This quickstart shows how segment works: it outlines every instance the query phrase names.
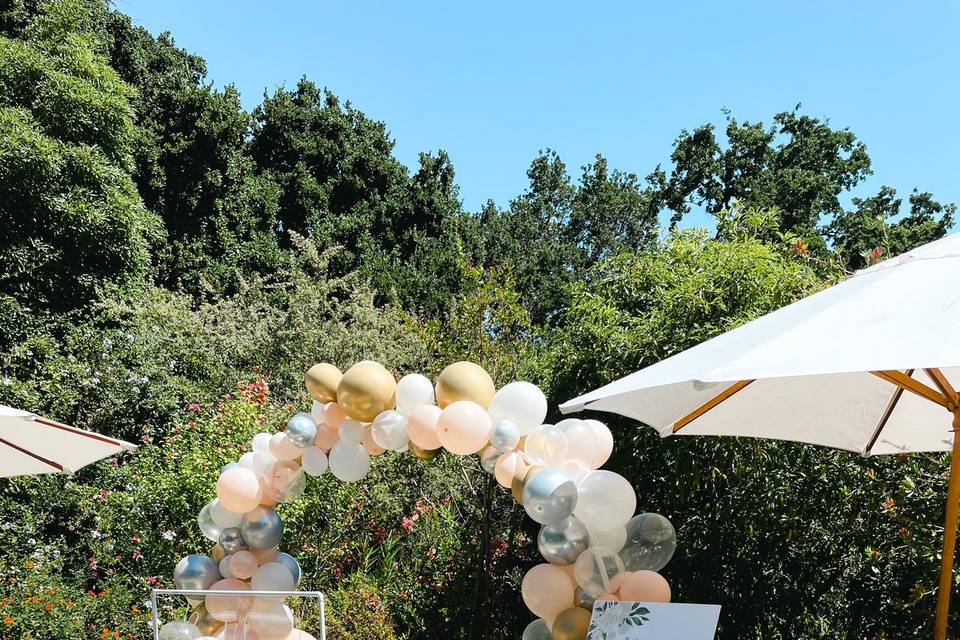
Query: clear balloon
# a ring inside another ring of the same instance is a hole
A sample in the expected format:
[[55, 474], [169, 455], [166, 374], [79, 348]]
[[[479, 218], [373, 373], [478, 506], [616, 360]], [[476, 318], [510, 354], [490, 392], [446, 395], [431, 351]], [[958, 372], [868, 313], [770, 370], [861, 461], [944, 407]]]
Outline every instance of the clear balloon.
[[291, 573], [284, 564], [277, 562], [271, 562], [260, 566], [251, 579], [251, 585], [254, 590], [259, 591], [293, 591], [296, 587], [296, 583]]
[[407, 430], [407, 419], [400, 411], [389, 410], [378, 415], [374, 420], [371, 426], [371, 431], [374, 442], [382, 448], [396, 452], [406, 446], [409, 440]]
[[355, 420], [347, 419], [340, 424], [339, 431], [339, 439], [341, 443], [351, 445], [361, 443], [363, 431], [363, 424]]
[[326, 471], [328, 467], [328, 458], [325, 452], [319, 447], [313, 446], [304, 451], [301, 461], [303, 471], [309, 475], [315, 477], [323, 475]]
[[491, 445], [501, 452], [510, 452], [518, 446], [521, 436], [519, 427], [516, 422], [508, 419], [500, 419], [495, 422], [491, 430], [489, 438]]
[[437, 423], [442, 410], [434, 405], [425, 405], [415, 409], [409, 414], [407, 428], [409, 440], [425, 451], [438, 449], [442, 446], [437, 433]]
[[219, 540], [219, 544], [228, 555], [249, 548], [242, 535], [240, 527], [227, 528], [222, 530]]
[[627, 572], [620, 584], [620, 597], [625, 600], [669, 603], [671, 598], [671, 590], [667, 581], [659, 574], [653, 571], [645, 570]]
[[538, 548], [545, 561], [555, 565], [571, 565], [575, 563], [580, 554], [590, 546], [590, 536], [586, 527], [576, 517], [570, 516], [556, 523], [542, 526], [538, 536]]
[[405, 376], [397, 383], [396, 410], [407, 417], [418, 407], [433, 404], [435, 397], [433, 385], [429, 379], [420, 374], [410, 374]]
[[602, 465], [606, 463], [612, 453], [614, 443], [612, 435], [608, 427], [603, 423], [597, 420], [592, 419], [583, 420], [593, 429], [598, 448], [597, 455], [590, 466], [593, 469], [599, 469]]
[[567, 443], [567, 458], [580, 460], [589, 468], [592, 464], [600, 451], [594, 431], [585, 421], [574, 418], [563, 420], [556, 425], [565, 435]]
[[451, 403], [441, 411], [437, 425], [437, 432], [440, 442], [447, 451], [459, 455], [468, 455], [480, 451], [486, 444], [492, 426], [489, 415], [483, 407], [475, 402], [468, 400], [460, 400]]
[[577, 503], [577, 487], [570, 476], [561, 470], [548, 468], [538, 473], [524, 483], [522, 496], [524, 509], [533, 520], [541, 524], [554, 524], [560, 522], [572, 514]]
[[282, 538], [283, 530], [282, 522], [279, 516], [274, 510], [264, 507], [259, 507], [243, 516], [240, 529], [243, 539], [251, 549], [269, 549], [277, 546]]
[[668, 564], [675, 551], [677, 542], [675, 529], [667, 517], [654, 513], [642, 513], [631, 519], [627, 524], [625, 530], [625, 544], [619, 552], [627, 571], [649, 570], [658, 571]]
[[223, 506], [232, 512], [241, 514], [251, 510], [259, 504], [262, 497], [262, 491], [258, 478], [251, 470], [241, 467], [237, 467], [221, 473], [217, 483], [217, 496]]
[[197, 520], [199, 527], [204, 536], [211, 541], [216, 542], [218, 541], [222, 527], [215, 522], [212, 516], [211, 511], [213, 503], [209, 503], [200, 510]]
[[550, 564], [542, 564], [532, 567], [524, 576], [521, 586], [521, 592], [522, 598], [528, 609], [541, 618], [552, 620], [561, 612], [573, 605], [574, 586], [569, 577], [562, 569]]
[[282, 552], [277, 555], [276, 561], [284, 565], [292, 575], [296, 584], [299, 585], [302, 577], [302, 570], [297, 560], [289, 554]]
[[290, 443], [297, 448], [303, 449], [313, 445], [317, 432], [317, 426], [309, 413], [300, 412], [291, 417], [286, 426], [286, 435]]
[[587, 474], [579, 483], [579, 497], [574, 514], [589, 527], [600, 529], [607, 529], [626, 524], [633, 515], [636, 507], [636, 494], [628, 481], [617, 473], [598, 469]]
[[542, 619], [538, 618], [530, 623], [525, 629], [520, 640], [552, 640], [552, 633], [550, 628], [546, 622]]
[[479, 452], [481, 467], [487, 473], [494, 474], [497, 462], [502, 454], [495, 448], [491, 445], [488, 445]]
[[189, 590], [205, 590], [220, 579], [218, 563], [208, 556], [200, 554], [193, 554], [180, 559], [174, 570], [174, 583], [178, 589]]
[[[242, 514], [232, 512], [225, 507], [218, 499], [214, 499], [210, 504], [210, 508], [209, 512], [212, 519], [221, 529], [226, 528], [239, 526]], [[220, 538], [218, 534], [217, 540]]]
[[524, 451], [531, 460], [539, 464], [550, 467], [557, 467], [567, 458], [568, 446], [566, 437], [561, 430], [553, 425], [545, 424], [533, 430], [526, 438], [524, 446]]
[[294, 461], [277, 461], [269, 471], [270, 489], [270, 497], [276, 502], [286, 503], [298, 499], [303, 493], [306, 486], [306, 478], [301, 466]]
[[196, 625], [183, 621], [169, 621], [159, 631], [158, 640], [196, 640], [202, 636], [201, 631]]
[[624, 574], [623, 562], [615, 552], [601, 547], [591, 547], [580, 555], [574, 566], [574, 574], [577, 584], [589, 593], [612, 593], [617, 591]]
[[526, 435], [530, 433], [541, 424], [546, 416], [548, 407], [546, 397], [538, 387], [529, 382], [517, 381], [506, 385], [496, 392], [489, 404], [489, 413], [494, 422], [501, 420], [510, 420], [517, 424], [521, 435]]
[[334, 446], [329, 455], [329, 465], [331, 473], [342, 482], [353, 482], [361, 479], [366, 476], [370, 468], [370, 456], [360, 443], [351, 444], [341, 441]]

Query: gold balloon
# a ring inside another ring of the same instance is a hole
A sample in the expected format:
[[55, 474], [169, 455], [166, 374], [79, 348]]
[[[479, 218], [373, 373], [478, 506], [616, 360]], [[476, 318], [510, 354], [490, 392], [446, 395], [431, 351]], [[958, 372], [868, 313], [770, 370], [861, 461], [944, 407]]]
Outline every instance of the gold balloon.
[[210, 555], [215, 561], [219, 563], [226, 555], [224, 548], [218, 543], [213, 546]]
[[323, 403], [334, 402], [337, 398], [337, 388], [343, 375], [341, 371], [334, 365], [327, 363], [320, 363], [311, 367], [307, 372], [305, 376], [305, 381], [306, 387], [311, 396], [317, 401]]
[[552, 627], [552, 634], [553, 640], [585, 640], [587, 635], [591, 617], [591, 613], [580, 607], [571, 607], [560, 613], [555, 620]]
[[532, 465], [522, 467], [518, 470], [513, 479], [511, 489], [512, 495], [518, 504], [523, 504], [522, 496], [525, 483], [536, 474], [547, 467], [540, 465]]
[[336, 392], [337, 402], [347, 416], [360, 422], [372, 422], [379, 414], [396, 406], [396, 382], [393, 376], [379, 363], [372, 361], [362, 361], [349, 369], [340, 379]]
[[438, 456], [440, 452], [440, 449], [424, 449], [409, 440], [408, 445], [411, 452], [418, 459], [427, 461], [432, 460]]
[[205, 636], [214, 636], [225, 623], [212, 617], [206, 609], [205, 605], [201, 604], [195, 608], [189, 617], [188, 621], [198, 627], [201, 633]]
[[456, 401], [463, 400], [469, 400], [487, 408], [496, 391], [493, 381], [487, 372], [480, 366], [472, 362], [461, 361], [447, 366], [438, 377], [436, 385], [436, 397], [438, 405], [441, 409]]

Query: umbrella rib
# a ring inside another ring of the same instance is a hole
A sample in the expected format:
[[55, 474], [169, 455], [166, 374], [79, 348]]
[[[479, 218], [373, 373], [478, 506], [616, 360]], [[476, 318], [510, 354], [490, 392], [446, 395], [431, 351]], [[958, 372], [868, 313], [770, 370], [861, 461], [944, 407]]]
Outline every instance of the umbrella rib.
[[958, 394], [941, 370], [937, 368], [929, 368], [924, 370], [940, 391], [952, 405], [949, 410], [953, 411], [956, 410], [960, 404], [958, 401]]
[[8, 441], [0, 437], [0, 444], [3, 444], [13, 449], [38, 461], [56, 469], [61, 472], [65, 472], [63, 466], [57, 463], [47, 459], [19, 446]]
[[38, 417], [34, 417], [33, 421], [40, 424], [66, 431], [70, 433], [120, 447], [125, 449], [136, 448], [135, 446], [125, 442], [73, 427]]
[[[869, 456], [879, 437], [895, 409], [903, 393], [903, 387], [897, 386], [890, 400], [867, 445], [864, 450], [864, 456]], [[908, 378], [912, 376], [914, 371], [913, 369], [908, 369], [905, 374]]]
[[872, 374], [893, 384], [928, 400], [936, 403], [951, 411], [953, 402], [946, 396], [924, 384], [898, 371], [890, 370], [872, 371]]
[[742, 380], [735, 383], [721, 392], [693, 411], [679, 419], [674, 423], [672, 431], [675, 433], [701, 416], [714, 408], [753, 382], [755, 380]]

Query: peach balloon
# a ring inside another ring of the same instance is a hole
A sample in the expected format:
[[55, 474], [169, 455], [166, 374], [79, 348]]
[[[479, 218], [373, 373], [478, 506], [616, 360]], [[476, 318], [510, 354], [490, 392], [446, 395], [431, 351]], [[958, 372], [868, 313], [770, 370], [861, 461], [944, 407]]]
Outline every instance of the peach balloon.
[[372, 430], [371, 425], [364, 425], [361, 437], [361, 443], [366, 451], [371, 455], [380, 455], [384, 453], [386, 449], [377, 445], [372, 436]]
[[434, 405], [422, 405], [411, 412], [408, 418], [407, 428], [409, 439], [420, 448], [426, 450], [433, 450], [438, 449], [442, 446], [437, 433], [437, 423], [442, 410]]
[[330, 402], [325, 405], [324, 410], [324, 423], [328, 429], [337, 430], [341, 424], [346, 419], [346, 415], [342, 408], [335, 402]]
[[522, 598], [529, 610], [539, 617], [546, 619], [556, 618], [563, 611], [574, 606], [574, 585], [566, 573], [556, 566], [549, 564], [541, 564], [535, 566], [528, 571], [522, 581], [521, 590]]
[[671, 596], [671, 590], [667, 581], [659, 573], [649, 570], [641, 570], [627, 573], [620, 584], [619, 595], [622, 600], [669, 603]]
[[257, 632], [249, 628], [249, 625], [245, 623], [236, 623], [228, 624], [216, 635], [216, 640], [264, 640]]
[[230, 570], [234, 577], [244, 580], [251, 578], [253, 574], [259, 566], [259, 562], [254, 554], [247, 550], [242, 550], [236, 552], [230, 556]]
[[302, 455], [303, 450], [297, 447], [292, 443], [284, 432], [278, 432], [272, 436], [269, 447], [272, 455], [278, 460], [293, 460]]
[[226, 555], [226, 553], [222, 546], [218, 543], [213, 546], [210, 555], [215, 561], [219, 563]]
[[339, 423], [337, 428], [331, 428], [328, 426], [318, 426], [317, 433], [314, 441], [314, 445], [319, 448], [328, 451], [339, 441]]
[[485, 409], [475, 402], [468, 400], [461, 400], [452, 403], [442, 410], [437, 422], [437, 432], [440, 442], [447, 451], [459, 455], [466, 455], [478, 452], [486, 445], [492, 424], [489, 415]]
[[621, 599], [617, 595], [609, 593], [603, 593], [596, 596], [595, 600], [603, 600], [618, 601]]
[[503, 487], [508, 489], [512, 487], [514, 477], [528, 466], [522, 454], [518, 451], [503, 453], [498, 459], [495, 466], [494, 473], [497, 482]]
[[276, 561], [279, 552], [277, 547], [267, 549], [251, 549], [250, 551], [256, 558], [260, 565]]
[[317, 640], [314, 636], [302, 630], [294, 629], [286, 639], [287, 640]]
[[[208, 612], [213, 618], [222, 622], [235, 622], [243, 618], [254, 602], [252, 597], [239, 594], [237, 596], [209, 595], [205, 596], [205, 606]], [[251, 585], [235, 578], [229, 578], [218, 581], [211, 586], [210, 590], [249, 591]]]
[[242, 514], [251, 511], [259, 505], [262, 497], [262, 491], [258, 478], [251, 470], [238, 466], [223, 471], [217, 481], [216, 492], [220, 503], [231, 512]]

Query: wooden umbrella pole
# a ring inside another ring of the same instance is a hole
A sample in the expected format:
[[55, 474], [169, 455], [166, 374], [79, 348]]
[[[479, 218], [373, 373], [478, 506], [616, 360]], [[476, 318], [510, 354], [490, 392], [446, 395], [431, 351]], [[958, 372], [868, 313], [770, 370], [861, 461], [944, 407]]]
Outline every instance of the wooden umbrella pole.
[[943, 548], [941, 563], [935, 625], [935, 640], [946, 640], [947, 634], [949, 608], [952, 591], [954, 555], [957, 534], [958, 516], [960, 509], [960, 430], [960, 410], [955, 409], [953, 421], [954, 439], [952, 451], [945, 519]]

